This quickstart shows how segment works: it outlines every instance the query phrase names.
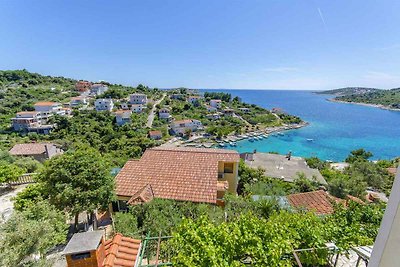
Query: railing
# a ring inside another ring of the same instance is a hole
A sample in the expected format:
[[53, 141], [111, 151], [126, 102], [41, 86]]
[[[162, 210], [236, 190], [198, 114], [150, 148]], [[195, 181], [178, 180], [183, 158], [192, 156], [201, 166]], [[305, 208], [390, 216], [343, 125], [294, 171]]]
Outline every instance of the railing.
[[[139, 252], [138, 264], [137, 267], [149, 267], [168, 266], [172, 266], [172, 263], [167, 260], [163, 259], [160, 259], [161, 251], [161, 242], [166, 240], [172, 237], [173, 236], [161, 236], [161, 232], [160, 232], [158, 237], [150, 237], [149, 233], [142, 241], [142, 243]], [[155, 247], [150, 243], [154, 241], [158, 241], [157, 242]], [[144, 259], [146, 259], [147, 263], [148, 264], [143, 263]], [[156, 250], [154, 253], [154, 248], [156, 248]]]
[[17, 180], [8, 182], [9, 183], [1, 183], [0, 185], [4, 186], [8, 185], [9, 186], [13, 186], [17, 185], [26, 184], [34, 183], [36, 182], [34, 178], [34, 176], [38, 173], [26, 173], [28, 174], [21, 175]]

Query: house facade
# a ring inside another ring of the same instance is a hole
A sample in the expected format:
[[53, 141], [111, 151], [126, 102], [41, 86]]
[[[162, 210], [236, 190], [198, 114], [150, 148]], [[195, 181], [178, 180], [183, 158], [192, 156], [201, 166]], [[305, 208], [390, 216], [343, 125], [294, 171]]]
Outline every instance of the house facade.
[[70, 100], [70, 107], [74, 108], [82, 106], [87, 106], [88, 104], [87, 98], [86, 97], [82, 97], [80, 96], [78, 97], [72, 97]]
[[134, 93], [136, 94], [131, 94], [129, 98], [129, 103], [132, 104], [137, 104], [146, 105], [147, 103], [147, 95], [138, 93]]
[[216, 112], [217, 110], [217, 108], [209, 105], [206, 105], [207, 111], [210, 112]]
[[159, 109], [159, 113], [158, 111], [159, 117], [160, 119], [169, 120], [171, 119], [170, 110], [167, 108], [163, 108]]
[[150, 131], [149, 133], [149, 137], [154, 140], [158, 140], [162, 138], [162, 132], [160, 131]]
[[179, 100], [183, 100], [185, 99], [185, 95], [183, 94], [172, 94], [171, 96], [170, 94], [170, 99]]
[[63, 107], [61, 103], [53, 102], [38, 102], [34, 104], [35, 111], [42, 113], [41, 114], [42, 118], [46, 118], [45, 119], [55, 114], [62, 116], [65, 115], [65, 110], [63, 110]]
[[178, 135], [185, 135], [185, 134], [188, 130], [192, 131], [196, 131], [203, 128], [203, 127], [202, 123], [198, 120], [191, 119], [187, 119], [185, 120], [181, 120], [173, 121], [171, 124], [171, 129], [173, 134]]
[[141, 113], [143, 111], [144, 107], [143, 105], [139, 104], [132, 104], [131, 107], [131, 111], [135, 113]]
[[131, 110], [118, 110], [115, 112], [116, 118], [116, 124], [120, 126], [131, 122], [131, 118], [132, 112]]
[[90, 94], [94, 96], [98, 96], [104, 93], [109, 89], [108, 86], [100, 83], [95, 84], [91, 85], [90, 92]]
[[62, 253], [65, 256], [67, 267], [114, 267], [129, 266], [134, 267], [138, 266], [138, 260], [141, 249], [141, 240], [126, 237], [121, 234], [117, 233], [110, 240], [105, 240], [104, 231], [99, 230], [95, 231], [91, 231], [74, 234], [64, 249]]
[[214, 99], [210, 100], [210, 106], [215, 108], [220, 109], [222, 106], [222, 101], [219, 99]]
[[238, 108], [238, 110], [244, 113], [250, 113], [250, 109], [248, 108]]
[[22, 132], [35, 132], [39, 134], [49, 134], [52, 129], [53, 129], [53, 125], [50, 125], [46, 124], [46, 119], [43, 119], [40, 112], [33, 111], [30, 111], [26, 112], [17, 112], [16, 117], [12, 118], [12, 126], [15, 131]]
[[114, 104], [112, 99], [97, 99], [95, 102], [95, 107], [96, 111], [112, 111], [113, 107], [114, 109]]
[[128, 161], [116, 177], [116, 191], [118, 202], [113, 205], [113, 209], [120, 210], [126, 209], [128, 205], [135, 205], [141, 203], [150, 201], [154, 198], [159, 198], [202, 203], [223, 204], [223, 195], [227, 192], [237, 194], [239, 155], [236, 151], [221, 149], [185, 148], [165, 148], [159, 147], [157, 148], [147, 149], [140, 160], [134, 160]]
[[187, 99], [188, 102], [192, 104], [197, 104], [201, 98], [200, 96], [196, 95], [191, 95], [193, 96], [189, 96]]

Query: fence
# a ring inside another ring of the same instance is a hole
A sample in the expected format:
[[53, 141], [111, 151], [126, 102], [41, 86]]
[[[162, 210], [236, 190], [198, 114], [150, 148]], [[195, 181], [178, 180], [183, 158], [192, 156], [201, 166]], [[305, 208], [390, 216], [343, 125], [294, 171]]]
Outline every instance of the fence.
[[17, 180], [6, 183], [4, 183], [0, 184], [0, 185], [5, 186], [12, 186], [26, 184], [34, 183], [36, 182], [34, 178], [34, 176], [38, 173], [28, 173], [19, 177]]

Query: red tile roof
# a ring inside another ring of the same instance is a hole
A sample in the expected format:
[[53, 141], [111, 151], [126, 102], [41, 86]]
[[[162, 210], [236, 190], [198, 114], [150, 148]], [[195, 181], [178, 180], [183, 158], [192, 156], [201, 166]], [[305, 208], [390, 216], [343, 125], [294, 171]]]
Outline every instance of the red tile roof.
[[43, 102], [38, 102], [33, 105], [36, 106], [48, 106], [57, 105], [55, 104], [59, 105], [60, 103], [53, 102], [49, 102], [41, 101]]
[[295, 208], [300, 209], [304, 209], [308, 211], [313, 211], [319, 215], [325, 215], [333, 213], [334, 209], [333, 208], [332, 201], [337, 201], [340, 199], [333, 199], [328, 193], [323, 190], [316, 191], [303, 193], [292, 194], [287, 196], [289, 203]]
[[150, 131], [149, 134], [150, 138], [152, 136], [161, 136], [162, 134], [162, 132], [160, 131]]
[[105, 259], [102, 267], [131, 267], [135, 266], [141, 243], [141, 241], [124, 236], [120, 234], [116, 234], [113, 239], [105, 241]]
[[36, 115], [40, 113], [41, 112], [33, 111], [22, 111], [15, 114], [20, 115]]
[[172, 199], [186, 201], [212, 203], [216, 203], [217, 192], [218, 166], [218, 161], [233, 162], [239, 162], [239, 155], [236, 151], [221, 149], [179, 148], [160, 148], [147, 149], [140, 160], [127, 162], [116, 178], [116, 192], [118, 196], [127, 196], [132, 197], [140, 191], [147, 185], [151, 185], [152, 190], [156, 198]]
[[154, 193], [152, 189], [151, 185], [148, 184], [139, 191], [134, 195], [133, 195], [127, 203], [131, 205], [150, 202], [154, 197]]
[[188, 119], [184, 119], [186, 120], [179, 120], [173, 121], [173, 124], [178, 125], [179, 124], [183, 124], [190, 123], [194, 120]]

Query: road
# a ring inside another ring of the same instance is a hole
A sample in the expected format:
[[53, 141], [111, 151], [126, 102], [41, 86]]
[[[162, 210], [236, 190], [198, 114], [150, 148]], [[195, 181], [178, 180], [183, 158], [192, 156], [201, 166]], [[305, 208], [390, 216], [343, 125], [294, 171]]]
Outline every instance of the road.
[[151, 128], [153, 123], [155, 114], [156, 106], [157, 105], [161, 103], [166, 96], [166, 94], [164, 94], [161, 99], [155, 102], [151, 110], [147, 120], [146, 126], [147, 128]]

